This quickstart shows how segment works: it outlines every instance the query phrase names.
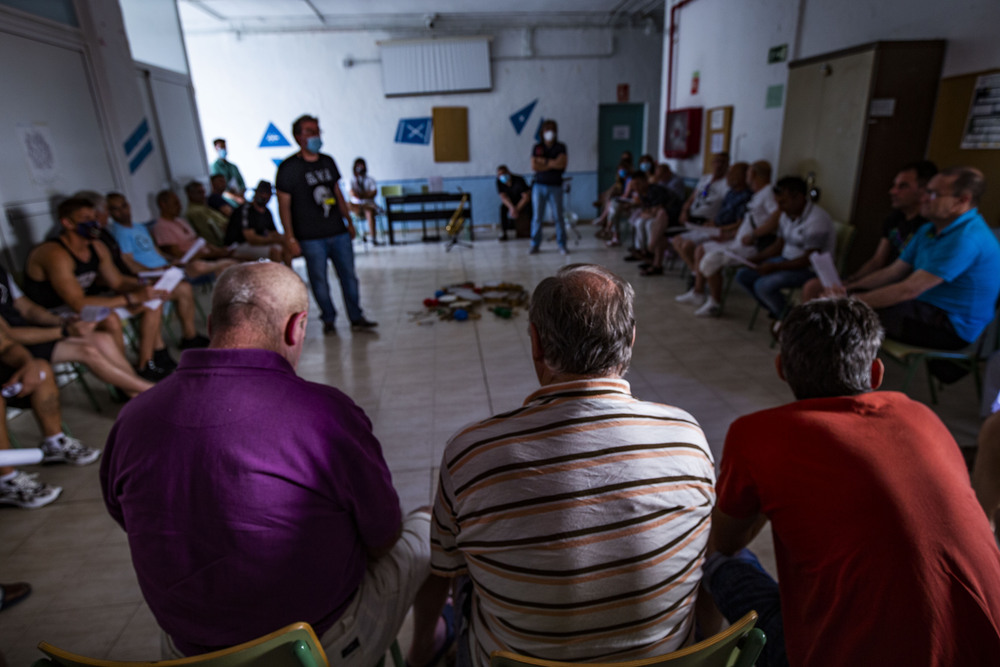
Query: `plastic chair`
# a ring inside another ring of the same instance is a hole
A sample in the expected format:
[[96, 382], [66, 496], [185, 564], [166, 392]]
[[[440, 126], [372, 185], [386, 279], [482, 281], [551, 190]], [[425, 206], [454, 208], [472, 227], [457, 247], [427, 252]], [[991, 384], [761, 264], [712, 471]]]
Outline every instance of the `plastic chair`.
[[49, 657], [34, 661], [33, 667], [137, 667], [148, 666], [169, 667], [189, 665], [200, 665], [204, 667], [329, 667], [329, 662], [314, 631], [307, 622], [293, 624], [257, 639], [227, 649], [181, 659], [161, 661], [117, 661], [89, 658], [70, 653], [41, 641], [37, 647]]
[[975, 381], [978, 400], [982, 401], [982, 380], [979, 368], [980, 363], [986, 361], [992, 352], [1000, 348], [1000, 302], [997, 303], [993, 321], [984, 331], [976, 342], [959, 351], [947, 351], [910, 345], [888, 338], [884, 340], [880, 351], [883, 357], [905, 367], [906, 373], [902, 391], [907, 393], [918, 368], [923, 364], [925, 367], [932, 404], [937, 404], [937, 393], [933, 377], [930, 372], [929, 362], [933, 360], [942, 360], [949, 361], [971, 373]]
[[[751, 667], [763, 649], [766, 639], [762, 630], [754, 628], [758, 613], [751, 611], [727, 629], [697, 644], [657, 657], [614, 663], [587, 663], [589, 667], [655, 667], [662, 665], [669, 667]], [[544, 660], [526, 657], [503, 651], [496, 651], [491, 654], [491, 667], [575, 667], [578, 663]]]

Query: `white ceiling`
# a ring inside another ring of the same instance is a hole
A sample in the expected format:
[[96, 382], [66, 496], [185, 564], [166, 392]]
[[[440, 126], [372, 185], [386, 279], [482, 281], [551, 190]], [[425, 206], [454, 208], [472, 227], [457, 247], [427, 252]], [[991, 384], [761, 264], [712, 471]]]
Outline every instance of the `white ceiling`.
[[608, 26], [662, 30], [665, 0], [343, 0], [342, 0], [177, 0], [185, 32], [228, 32], [251, 33], [315, 30], [343, 31], [378, 30], [418, 32], [427, 36], [459, 31], [494, 30], [505, 28], [587, 27]]

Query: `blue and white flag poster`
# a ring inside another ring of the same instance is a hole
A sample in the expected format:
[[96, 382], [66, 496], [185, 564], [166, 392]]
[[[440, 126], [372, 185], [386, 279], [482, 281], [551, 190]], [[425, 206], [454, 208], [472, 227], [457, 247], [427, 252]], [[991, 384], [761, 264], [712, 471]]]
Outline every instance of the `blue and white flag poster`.
[[292, 146], [272, 121], [268, 126], [259, 144], [259, 148], [278, 147], [283, 147]]
[[428, 117], [424, 118], [418, 118], [400, 119], [395, 136], [395, 143], [402, 143], [426, 145], [430, 143], [432, 123], [432, 118]]
[[538, 101], [537, 97], [535, 100], [510, 116], [510, 120], [517, 134], [520, 135], [532, 113]]

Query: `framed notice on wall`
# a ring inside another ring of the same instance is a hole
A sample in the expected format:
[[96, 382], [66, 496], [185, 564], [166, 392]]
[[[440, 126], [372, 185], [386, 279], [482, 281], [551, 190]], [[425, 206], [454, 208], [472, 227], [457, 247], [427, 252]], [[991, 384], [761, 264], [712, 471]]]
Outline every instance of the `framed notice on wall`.
[[707, 125], [705, 136], [705, 141], [703, 153], [703, 172], [709, 172], [713, 155], [720, 152], [728, 152], [730, 148], [733, 106], [709, 108], [706, 113]]
[[968, 115], [962, 137], [961, 149], [1000, 149], [1000, 74], [989, 74], [977, 77], [973, 92]]

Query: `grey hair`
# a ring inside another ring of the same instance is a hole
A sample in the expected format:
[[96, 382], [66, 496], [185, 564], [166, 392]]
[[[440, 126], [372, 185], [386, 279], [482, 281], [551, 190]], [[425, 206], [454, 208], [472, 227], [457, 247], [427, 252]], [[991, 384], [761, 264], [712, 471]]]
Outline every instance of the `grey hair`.
[[885, 335], [877, 314], [866, 304], [856, 299], [839, 297], [817, 299], [793, 308], [784, 319], [780, 331], [780, 355], [783, 374], [797, 399], [858, 395], [871, 390], [871, 368]]
[[606, 269], [597, 265], [575, 264], [561, 268], [555, 276], [544, 279], [535, 289], [529, 308], [529, 320], [537, 330], [546, 365], [555, 372], [590, 377], [625, 375], [631, 360], [635, 323], [633, 306], [634, 290], [630, 284]]

